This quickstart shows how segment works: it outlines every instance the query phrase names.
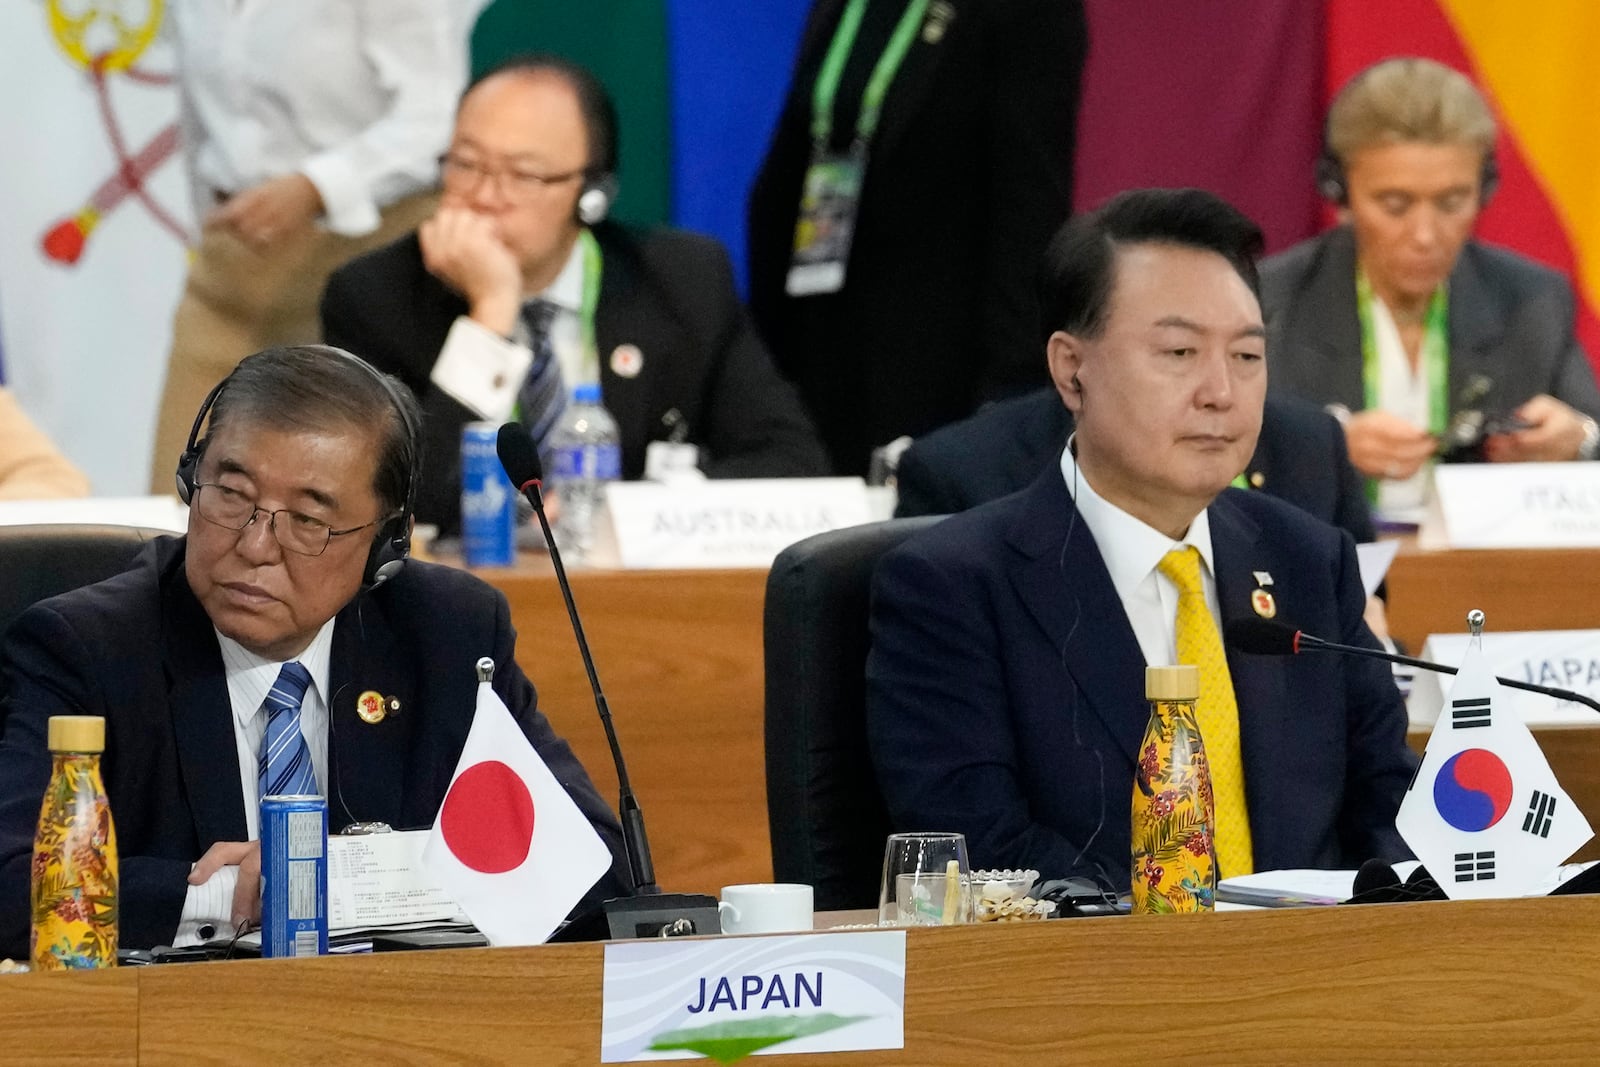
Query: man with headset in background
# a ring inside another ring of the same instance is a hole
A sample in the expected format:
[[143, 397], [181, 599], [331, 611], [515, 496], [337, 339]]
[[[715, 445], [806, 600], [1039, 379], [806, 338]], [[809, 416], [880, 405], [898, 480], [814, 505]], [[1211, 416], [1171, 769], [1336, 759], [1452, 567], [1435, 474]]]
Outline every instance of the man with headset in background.
[[623, 478], [637, 478], [661, 465], [695, 465], [661, 445], [694, 445], [697, 465], [712, 477], [808, 476], [826, 473], [826, 459], [793, 389], [778, 375], [737, 296], [725, 251], [709, 238], [668, 230], [641, 232], [604, 221], [617, 186], [615, 111], [602, 85], [583, 67], [553, 56], [513, 59], [478, 79], [462, 96], [449, 149], [442, 160], [443, 197], [439, 211], [414, 234], [349, 264], [332, 275], [322, 302], [324, 339], [361, 355], [416, 390], [425, 415], [424, 473], [417, 500], [418, 519], [452, 530], [459, 522], [460, 430], [467, 421], [519, 419], [543, 449], [573, 386], [596, 382], [621, 431]]
[[1574, 332], [1575, 300], [1571, 285], [1557, 271], [1471, 237], [1478, 215], [1497, 184], [1494, 119], [1488, 104], [1466, 76], [1430, 59], [1403, 57], [1385, 60], [1352, 77], [1330, 107], [1317, 187], [1340, 210], [1341, 226], [1262, 262], [1261, 293], [1273, 362], [1272, 388], [1323, 404], [1344, 423], [1350, 460], [1376, 483], [1379, 517], [1415, 521], [1425, 509], [1434, 458], [1504, 461], [1560, 461], [1600, 457], [1600, 388]]
[[[119, 839], [121, 943], [134, 948], [198, 942], [259, 915], [258, 800], [265, 793], [317, 793], [327, 797], [331, 826], [380, 821], [405, 829], [433, 823], [474, 719], [477, 659], [495, 660], [494, 687], [544, 761], [619, 858], [621, 829], [574, 756], [537, 708], [534, 688], [514, 660], [514, 637], [504, 596], [466, 572], [407, 560], [416, 469], [418, 412], [410, 393], [350, 354], [319, 346], [267, 350], [245, 359], [202, 405], [178, 466], [179, 493], [191, 505], [186, 537], [156, 539], [123, 574], [36, 605], [18, 618], [0, 652], [0, 956], [22, 956], [29, 942], [29, 862], [40, 802], [51, 772], [46, 723], [53, 714], [88, 714], [106, 719], [104, 780]], [[590, 903], [627, 891], [626, 860], [620, 858], [590, 892]]]

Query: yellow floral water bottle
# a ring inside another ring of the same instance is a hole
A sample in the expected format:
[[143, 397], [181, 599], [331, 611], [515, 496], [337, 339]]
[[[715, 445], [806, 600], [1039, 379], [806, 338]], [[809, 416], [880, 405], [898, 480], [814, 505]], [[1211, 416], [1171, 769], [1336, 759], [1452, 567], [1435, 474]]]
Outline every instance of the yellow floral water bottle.
[[100, 771], [100, 755], [104, 748], [105, 722], [99, 716], [54, 716], [49, 719], [48, 741], [53, 763], [52, 776], [43, 801], [35, 842], [31, 872], [32, 933], [31, 958], [35, 970], [115, 967], [118, 939], [118, 862], [112, 818]]
[[1132, 805], [1132, 912], [1145, 914], [1208, 911], [1214, 907], [1217, 867], [1213, 837], [1215, 823], [1214, 802], [1208, 765], [1196, 715], [1199, 686], [1198, 668], [1190, 665], [1147, 667], [1146, 686], [1151, 715], [1139, 751]]

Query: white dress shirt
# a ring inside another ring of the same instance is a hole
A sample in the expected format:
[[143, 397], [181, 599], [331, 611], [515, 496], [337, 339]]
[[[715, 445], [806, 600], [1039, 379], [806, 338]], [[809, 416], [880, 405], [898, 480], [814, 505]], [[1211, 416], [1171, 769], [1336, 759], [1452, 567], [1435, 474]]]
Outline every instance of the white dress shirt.
[[[1426, 359], [1419, 359], [1414, 370], [1406, 352], [1393, 316], [1385, 303], [1375, 295], [1370, 303], [1378, 368], [1377, 408], [1396, 415], [1420, 428], [1429, 427], [1431, 382]], [[1431, 486], [1433, 463], [1430, 459], [1410, 479], [1380, 480], [1376, 505], [1380, 517], [1398, 521], [1421, 521]]]
[[1061, 469], [1066, 485], [1075, 502], [1079, 518], [1087, 527], [1104, 561], [1148, 666], [1177, 664], [1176, 615], [1179, 594], [1176, 585], [1156, 568], [1168, 551], [1190, 545], [1196, 548], [1202, 561], [1201, 571], [1207, 605], [1213, 618], [1220, 624], [1208, 514], [1204, 509], [1198, 514], [1181, 541], [1176, 541], [1105, 500], [1095, 490], [1076, 464], [1070, 443], [1061, 456]]
[[[285, 662], [265, 660], [217, 632], [230, 700], [246, 826], [246, 841], [259, 839], [259, 758], [269, 715], [264, 703]], [[301, 703], [301, 731], [306, 740], [319, 789], [326, 795], [328, 784], [328, 706], [329, 664], [335, 619], [330, 619], [319, 631], [308, 648], [296, 658], [312, 678]], [[238, 868], [228, 865], [202, 885], [188, 887], [174, 947], [206, 941], [203, 927], [213, 927], [211, 936], [223, 935], [229, 930], [233, 893], [237, 882]]]
[[170, 31], [177, 50], [181, 124], [197, 217], [202, 220], [222, 195], [236, 194], [268, 179], [300, 171], [314, 184], [323, 200], [327, 229], [354, 237], [377, 229], [381, 207], [436, 184], [439, 158], [449, 140], [456, 103], [468, 73], [468, 34], [482, 0], [169, 0]]

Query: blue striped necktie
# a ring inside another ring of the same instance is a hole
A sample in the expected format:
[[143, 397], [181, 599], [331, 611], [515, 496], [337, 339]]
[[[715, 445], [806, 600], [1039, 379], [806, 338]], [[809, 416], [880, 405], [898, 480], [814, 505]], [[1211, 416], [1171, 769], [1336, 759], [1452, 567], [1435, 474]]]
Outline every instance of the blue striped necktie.
[[301, 704], [311, 680], [308, 672], [298, 661], [284, 664], [276, 681], [264, 701], [269, 717], [259, 762], [259, 797], [300, 794], [319, 794], [309, 749], [301, 728]]
[[520, 420], [541, 452], [546, 448], [548, 437], [565, 407], [566, 395], [559, 360], [556, 356], [551, 336], [551, 326], [558, 309], [556, 305], [544, 299], [535, 299], [527, 302], [523, 311], [523, 318], [529, 330], [533, 359], [527, 376], [518, 393]]

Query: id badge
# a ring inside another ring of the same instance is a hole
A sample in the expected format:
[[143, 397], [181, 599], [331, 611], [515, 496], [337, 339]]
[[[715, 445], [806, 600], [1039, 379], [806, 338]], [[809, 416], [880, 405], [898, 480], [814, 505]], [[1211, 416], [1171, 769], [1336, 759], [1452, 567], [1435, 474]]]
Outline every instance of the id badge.
[[846, 265], [852, 242], [866, 162], [865, 147], [857, 143], [845, 154], [817, 152], [807, 170], [795, 233], [793, 257], [786, 284], [787, 293], [795, 297], [838, 292], [844, 284]]
[[669, 482], [682, 479], [687, 475], [698, 479], [703, 477], [698, 469], [699, 451], [697, 446], [687, 442], [653, 441], [647, 445], [644, 475], [645, 480], [659, 482]]

